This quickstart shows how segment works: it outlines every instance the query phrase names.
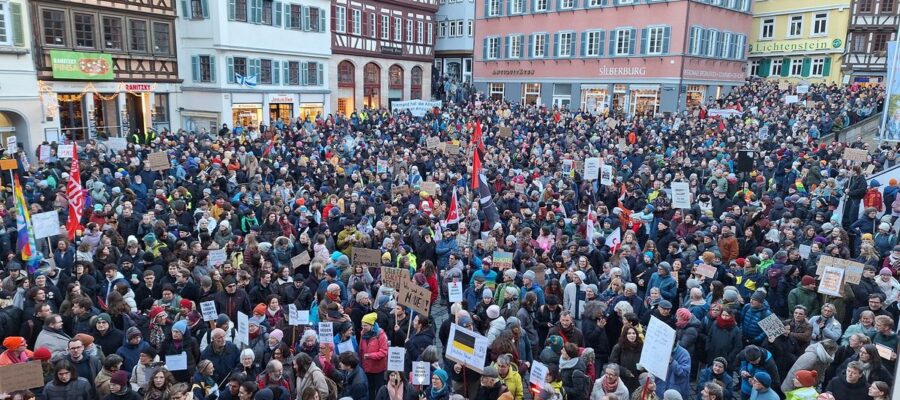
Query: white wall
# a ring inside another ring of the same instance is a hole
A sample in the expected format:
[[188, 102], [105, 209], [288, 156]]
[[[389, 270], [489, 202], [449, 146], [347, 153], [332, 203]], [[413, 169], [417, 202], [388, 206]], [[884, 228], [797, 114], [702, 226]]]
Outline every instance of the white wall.
[[[474, 24], [475, 14], [475, 2], [467, 0], [463, 0], [459, 2], [441, 4], [436, 16], [436, 19], [438, 25], [442, 21], [453, 20], [473, 20]], [[435, 52], [448, 52], [471, 53], [474, 51], [474, 36], [467, 36], [467, 24], [465, 21], [463, 25], [464, 33], [463, 37], [445, 38], [438, 38], [435, 48]], [[437, 24], [435, 29], [440, 29]]]

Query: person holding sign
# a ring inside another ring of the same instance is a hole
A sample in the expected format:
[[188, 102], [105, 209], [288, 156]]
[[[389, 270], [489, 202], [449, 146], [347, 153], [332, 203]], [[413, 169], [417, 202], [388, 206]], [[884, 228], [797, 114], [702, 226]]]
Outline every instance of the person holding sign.
[[362, 368], [366, 375], [369, 383], [369, 393], [370, 399], [374, 399], [377, 393], [378, 388], [384, 385], [384, 373], [387, 368], [388, 343], [386, 334], [377, 323], [377, 314], [373, 312], [365, 315], [362, 319], [361, 340], [359, 344], [359, 354], [361, 354]]

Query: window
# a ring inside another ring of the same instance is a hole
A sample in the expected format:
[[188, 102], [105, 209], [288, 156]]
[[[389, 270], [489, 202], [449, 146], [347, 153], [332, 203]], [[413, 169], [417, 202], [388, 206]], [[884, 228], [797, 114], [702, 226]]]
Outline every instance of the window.
[[318, 80], [319, 63], [313, 62], [306, 63], [307, 67], [306, 72], [305, 70], [306, 76], [306, 85], [314, 86], [322, 84]]
[[882, 14], [887, 13], [892, 13], [894, 12], [895, 4], [895, 0], [882, 0], [880, 10]]
[[585, 39], [584, 48], [585, 56], [599, 56], [601, 47], [601, 32], [597, 31], [593, 31], [591, 32], [587, 32], [584, 37]]
[[521, 36], [517, 35], [512, 35], [507, 37], [508, 44], [507, 47], [508, 54], [508, 58], [521, 58], [521, 47], [522, 43]]
[[803, 59], [799, 58], [794, 58], [796, 59], [791, 59], [790, 74], [792, 76], [800, 76], [802, 73], [803, 63]]
[[352, 63], [348, 61], [342, 61], [338, 67], [338, 87], [353, 87], [355, 80], [355, 69]]
[[381, 39], [385, 40], [389, 39], [390, 31], [390, 17], [386, 15], [382, 15], [381, 28]]
[[873, 34], [871, 48], [872, 52], [883, 52], [887, 50], [887, 44], [890, 39], [891, 33], [887, 32], [878, 32]]
[[354, 9], [352, 12], [352, 33], [356, 35], [361, 35], [362, 31], [362, 11]]
[[603, 0], [589, 0], [589, 6], [592, 7], [599, 7], [603, 5]]
[[869, 13], [873, 12], [873, 5], [874, 1], [872, 0], [858, 0], [857, 5], [858, 3], [858, 12], [861, 13]]
[[498, 101], [503, 99], [504, 89], [504, 83], [489, 83], [489, 95], [491, 100]]
[[450, 26], [450, 32], [449, 37], [461, 37], [463, 32], [462, 31], [462, 20], [455, 20], [449, 22]]
[[147, 22], [142, 20], [129, 20], [130, 28], [131, 43], [130, 47], [131, 51], [142, 52], [147, 52]]
[[233, 57], [233, 66], [234, 76], [231, 77], [233, 80], [237, 74], [243, 77], [247, 77], [247, 59], [243, 57]]
[[782, 71], [783, 63], [783, 59], [779, 58], [775, 59], [774, 58], [771, 62], [770, 76], [780, 76]]
[[713, 55], [715, 57], [723, 57], [726, 50], [726, 46], [727, 44], [726, 40], [726, 36], [724, 32], [719, 32], [716, 37], [715, 46], [715, 51]]
[[259, 76], [259, 84], [272, 84], [272, 60], [266, 59], [260, 59], [259, 62], [260, 67]]
[[411, 91], [410, 95], [411, 99], [418, 100], [422, 99], [422, 94], [423, 72], [419, 66], [416, 66], [411, 69]]
[[191, 19], [203, 19], [205, 16], [203, 4], [203, 0], [190, 0], [191, 14]]
[[273, 25], [273, 10], [274, 4], [272, 0], [264, 0], [262, 5], [261, 16], [261, 23], [265, 25], [269, 25], [269, 26]]
[[534, 57], [538, 58], [542, 58], [546, 56], [546, 34], [534, 34], [533, 39], [533, 46], [532, 53]]
[[320, 12], [323, 12], [319, 9], [314, 7], [308, 7], [308, 30], [314, 32], [318, 32], [325, 27], [320, 27]]
[[827, 34], [827, 27], [828, 13], [816, 13], [813, 17], [812, 35], [823, 35]]
[[616, 3], [618, 5], [629, 5], [634, 3], [634, 0], [617, 0]]
[[527, 83], [523, 85], [523, 103], [530, 105], [537, 105], [540, 101], [540, 94], [541, 84], [537, 83]]
[[811, 76], [823, 76], [824, 72], [825, 58], [813, 58], [811, 64]]
[[867, 33], [859, 32], [852, 32], [851, 35], [851, 52], [856, 53], [865, 53], [867, 46]]
[[773, 39], [774, 33], [775, 19], [773, 18], [762, 19], [762, 22], [760, 32], [760, 39], [763, 40]]
[[170, 28], [169, 24], [160, 22], [153, 22], [153, 29], [154, 53], [161, 54], [170, 54], [171, 50], [170, 37]]
[[335, 9], [335, 31], [339, 33], [346, 33], [346, 8], [342, 6], [337, 6]]
[[691, 27], [690, 36], [689, 53], [695, 55], [700, 55], [702, 46], [703, 38], [703, 32], [702, 28], [694, 26], [696, 27]]
[[103, 23], [104, 45], [105, 49], [112, 50], [122, 50], [122, 22], [121, 18], [115, 17], [103, 17]]
[[289, 85], [300, 85], [300, 62], [292, 61], [294, 62], [288, 62], [288, 76], [286, 79]]
[[548, 7], [548, 0], [533, 0], [535, 1], [534, 10], [536, 12], [546, 12]]
[[7, 45], [12, 44], [12, 32], [10, 26], [12, 23], [11, 16], [9, 12], [9, 7], [8, 3], [0, 2], [0, 45]]
[[199, 74], [198, 78], [199, 82], [215, 82], [214, 75], [215, 77], [214, 67], [214, 58], [208, 55], [198, 56], [198, 70]]
[[413, 42], [413, 20], [411, 19], [407, 19], [406, 28], [406, 42], [411, 43]]
[[58, 10], [54, 10], [44, 9], [42, 13], [44, 33], [44, 43], [47, 45], [65, 45], [65, 12]]
[[439, 23], [438, 34], [438, 38], [442, 38], [447, 37], [447, 28], [448, 22], [446, 21], [440, 21]]
[[298, 5], [293, 5], [293, 3], [290, 7], [289, 18], [289, 22], [288, 27], [292, 29], [301, 29], [303, 20], [302, 6]]
[[707, 50], [705, 55], [709, 57], [714, 57], [716, 54], [716, 50], [717, 38], [720, 32], [713, 30], [707, 30], [707, 36], [708, 38], [706, 50]]
[[574, 0], [557, 0], [560, 1], [560, 8], [563, 9], [570, 9], [574, 8]]
[[754, 60], [750, 62], [750, 76], [760, 76], [759, 71], [760, 65], [760, 61], [758, 60]]
[[375, 13], [368, 13], [369, 25], [368, 27], [369, 29], [369, 36], [373, 38], [377, 37], [376, 17]]
[[509, 0], [511, 3], [511, 8], [510, 13], [513, 14], [522, 14], [524, 11], [524, 1], [526, 0]]
[[791, 16], [789, 20], [788, 37], [793, 37], [800, 36], [802, 33], [803, 18], [802, 14], [797, 16]]
[[741, 11], [748, 12], [750, 11], [751, 5], [751, 0], [742, 0], [741, 3]]
[[615, 55], [628, 55], [630, 52], [630, 47], [632, 36], [632, 29], [620, 29], [616, 31], [615, 51]]
[[403, 70], [399, 65], [394, 65], [389, 68], [389, 89], [403, 89]]
[[395, 17], [394, 20], [394, 28], [393, 26], [394, 31], [393, 40], [398, 42], [402, 40], [402, 19], [399, 17]]
[[169, 123], [169, 110], [168, 93], [154, 93], [153, 102], [152, 121], [155, 123]]
[[647, 42], [647, 49], [646, 54], [654, 55], [663, 53], [663, 48], [665, 28], [663, 27], [653, 27], [646, 30], [648, 35]]
[[496, 37], [487, 38], [487, 59], [495, 59], [499, 58], [500, 38]]
[[[419, 45], [424, 43], [424, 22], [422, 21], [416, 21], [416, 41]], [[462, 32], [462, 20], [459, 21], [460, 27], [460, 35]]]
[[473, 20], [467, 20], [467, 36], [471, 37], [474, 36], [474, 27]]
[[246, 22], [247, 20], [247, 0], [234, 0], [234, 20]]
[[560, 57], [568, 57], [572, 56], [572, 43], [574, 34], [570, 32], [564, 32], [562, 33], [558, 33], [557, 56]]
[[74, 13], [73, 17], [75, 32], [75, 43], [76, 47], [92, 48], [95, 46], [94, 27], [94, 16], [89, 14]]
[[500, 6], [501, 0], [487, 0], [488, 2], [488, 16], [499, 16], [500, 14]]
[[433, 23], [428, 23], [427, 28], [428, 29], [427, 36], [427, 44], [432, 45], [433, 43]]

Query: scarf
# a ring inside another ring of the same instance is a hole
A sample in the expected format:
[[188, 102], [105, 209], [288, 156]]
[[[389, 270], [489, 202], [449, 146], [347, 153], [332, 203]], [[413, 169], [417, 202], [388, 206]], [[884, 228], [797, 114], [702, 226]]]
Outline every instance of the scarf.
[[565, 360], [561, 357], [560, 356], [559, 365], [559, 369], [561, 370], [566, 369], [570, 369], [574, 368], [579, 360], [578, 358], [573, 358], [566, 360]]
[[618, 387], [619, 381], [618, 377], [613, 383], [609, 383], [609, 379], [605, 377], [601, 379], [602, 385], [602, 389], [603, 389], [605, 393], [615, 393]]
[[736, 326], [736, 322], [734, 318], [726, 319], [721, 317], [721, 314], [716, 320], [716, 326], [721, 329], [730, 329]]
[[331, 301], [335, 302], [339, 302], [339, 294], [334, 294], [330, 292], [326, 292], [326, 295]]
[[395, 386], [390, 383], [386, 385], [389, 396], [389, 400], [404, 400], [404, 386], [402, 382], [398, 382], [399, 384]]
[[378, 327], [377, 321], [372, 327], [372, 329], [368, 332], [363, 334], [362, 337], [364, 340], [368, 340], [373, 338], [377, 336], [380, 330], [379, 325]]

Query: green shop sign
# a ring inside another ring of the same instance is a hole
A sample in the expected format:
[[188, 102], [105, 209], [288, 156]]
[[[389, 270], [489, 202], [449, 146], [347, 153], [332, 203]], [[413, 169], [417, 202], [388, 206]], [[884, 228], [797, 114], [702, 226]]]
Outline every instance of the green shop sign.
[[112, 56], [107, 54], [64, 51], [58, 50], [50, 50], [53, 77], [60, 79], [110, 80], [114, 79]]

